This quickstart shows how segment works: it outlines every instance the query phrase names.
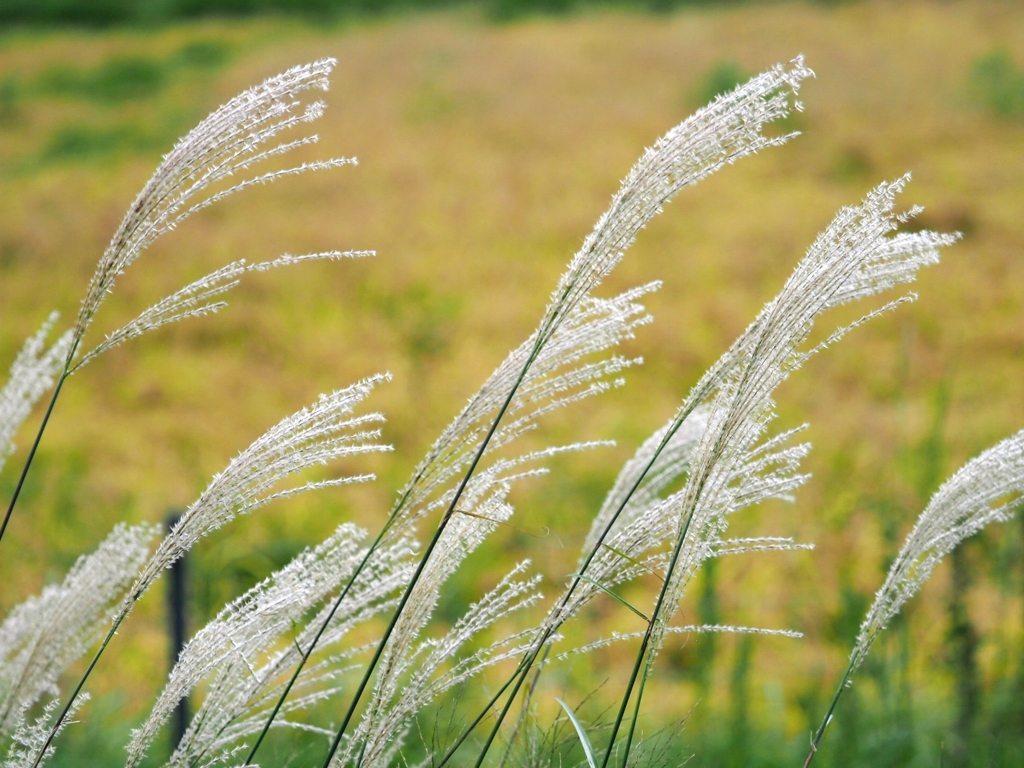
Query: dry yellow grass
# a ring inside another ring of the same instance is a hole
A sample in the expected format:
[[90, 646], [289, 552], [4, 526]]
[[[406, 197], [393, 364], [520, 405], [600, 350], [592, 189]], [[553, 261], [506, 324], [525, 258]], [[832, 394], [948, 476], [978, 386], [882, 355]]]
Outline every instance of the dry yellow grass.
[[[318, 154], [358, 156], [361, 165], [251, 191], [192, 220], [131, 268], [98, 319], [107, 331], [187, 280], [240, 256], [252, 260], [330, 248], [374, 248], [372, 261], [304, 266], [247, 281], [220, 316], [192, 322], [114, 351], [73, 378], [56, 414], [31, 491], [14, 519], [0, 572], [4, 608], [55, 574], [123, 517], [157, 520], [168, 507], [186, 505], [239, 448], [320, 392], [388, 368], [396, 381], [373, 396], [397, 453], [371, 462], [380, 481], [263, 513], [205, 544], [198, 557], [239, 572], [264, 568], [279, 555], [272, 542], [311, 541], [348, 517], [372, 527], [382, 520], [395, 488], [431, 440], [495, 364], [530, 330], [561, 270], [642, 148], [687, 114], [706, 74], [723, 61], [752, 73], [802, 52], [819, 77], [805, 87], [797, 141], [726, 170], [680, 197], [639, 241], [611, 282], [615, 288], [660, 277], [666, 285], [649, 303], [657, 320], [630, 349], [647, 360], [624, 389], [558, 417], [541, 440], [617, 438], [620, 447], [564, 462], [518, 501], [521, 527], [553, 533], [539, 540], [510, 533], [489, 552], [530, 550], [554, 578], [571, 566], [577, 540], [616, 468], [776, 291], [820, 227], [880, 180], [915, 172], [906, 201], [925, 204], [924, 226], [965, 231], [965, 240], [919, 282], [920, 302], [858, 332], [806, 369], [780, 393], [783, 424], [811, 423], [813, 478], [794, 507], [772, 507], [743, 527], [818, 541], [816, 554], [749, 557], [721, 568], [722, 615], [731, 623], [799, 627], [809, 641], [769, 640], [756, 645], [763, 680], [783, 681], [787, 696], [836, 678], [846, 651], [826, 639], [843, 572], [857, 589], [874, 591], [898, 539], [923, 505], [919, 447], [933, 428], [937, 392], [948, 391], [940, 479], [983, 448], [1024, 425], [1024, 124], [997, 121], [972, 101], [968, 80], [973, 61], [1001, 46], [1024, 62], [1024, 14], [1011, 2], [860, 4], [831, 9], [795, 4], [651, 17], [605, 13], [492, 27], [467, 14], [414, 17], [381, 24], [319, 28], [286, 21], [212, 22], [148, 32], [9, 34], [0, 39], [0, 73], [39, 83], [54, 63], [89, 68], [116, 54], [168, 59], [192, 40], [230, 45], [232, 62], [217, 74], [183, 74], [150, 98], [116, 108], [27, 90], [0, 129], [0, 359], [7, 360], [52, 307], [72, 318], [93, 266], [126, 207], [159, 159], [161, 149], [126, 151], [65, 164], [41, 160], [52, 136], [66, 125], [129, 125], [161, 141], [241, 89], [291, 65], [329, 55], [338, 59]], [[1019, 629], [1019, 602], [982, 583], [977, 589], [975, 618], [988, 638], [1007, 638]], [[915, 610], [915, 667], [934, 665], [942, 634], [940, 577]], [[127, 635], [139, 650], [119, 657], [155, 687], [150, 654], [162, 652], [154, 599]], [[620, 622], [615, 605], [593, 620]], [[805, 725], [790, 706], [788, 728]], [[692, 648], [666, 658], [684, 665]], [[677, 710], [693, 703], [685, 686]]]

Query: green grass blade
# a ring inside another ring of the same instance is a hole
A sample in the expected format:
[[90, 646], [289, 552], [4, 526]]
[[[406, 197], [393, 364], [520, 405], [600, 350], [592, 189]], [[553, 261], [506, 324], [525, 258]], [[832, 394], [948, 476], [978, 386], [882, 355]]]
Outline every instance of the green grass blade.
[[585, 753], [589, 768], [597, 768], [596, 758], [591, 744], [583, 726], [570, 706], [562, 699], [556, 698], [557, 703], [564, 709], [577, 733]]
[[577, 578], [594, 586], [626, 607], [649, 624], [650, 620], [646, 615], [619, 595], [598, 582], [582, 574], [573, 574], [570, 578]]

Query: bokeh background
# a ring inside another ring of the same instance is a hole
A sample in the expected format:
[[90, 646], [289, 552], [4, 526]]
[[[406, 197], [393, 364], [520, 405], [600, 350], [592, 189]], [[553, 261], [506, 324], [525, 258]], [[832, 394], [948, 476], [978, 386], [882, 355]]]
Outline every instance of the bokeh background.
[[[816, 551], [726, 558], [701, 575], [682, 608], [683, 621], [798, 628], [805, 639], [705, 636], [674, 639], [662, 657], [645, 728], [664, 731], [668, 759], [697, 766], [798, 765], [840, 674], [864, 611], [910, 525], [940, 482], [968, 458], [1024, 426], [1024, 7], [1010, 0], [959, 2], [584, 3], [567, 0], [468, 2], [0, 0], [0, 362], [5, 367], [52, 308], [71, 322], [97, 259], [131, 200], [176, 138], [236, 92], [294, 64], [330, 55], [338, 59], [315, 157], [357, 156], [358, 167], [284, 180], [205, 211], [159, 243], [125, 274], [98, 317], [97, 338], [183, 284], [229, 261], [329, 249], [376, 249], [375, 259], [300, 266], [246, 280], [220, 314], [170, 328], [116, 349], [76, 375], [65, 390], [0, 558], [0, 610], [55, 581], [118, 520], [160, 520], [171, 509], [187, 506], [231, 457], [278, 420], [324, 392], [385, 369], [396, 378], [372, 396], [396, 452], [359, 464], [378, 473], [377, 482], [278, 505], [209, 538], [192, 556], [191, 622], [197, 628], [224, 603], [348, 519], [376, 528], [418, 457], [497, 363], [532, 330], [561, 271], [642, 149], [708, 99], [763, 69], [803, 53], [817, 77], [800, 92], [806, 108], [787, 125], [804, 135], [689, 188], [643, 233], [605, 291], [660, 278], [665, 286], [647, 302], [656, 319], [626, 350], [645, 359], [623, 388], [559, 414], [531, 439], [539, 444], [614, 438], [618, 446], [560, 460], [515, 495], [519, 530], [501, 530], [446, 591], [439, 618], [449, 622], [517, 559], [529, 555], [548, 578], [548, 594], [573, 567], [581, 538], [620, 465], [772, 296], [839, 206], [858, 202], [876, 183], [914, 172], [902, 202], [926, 207], [910, 226], [961, 232], [964, 239], [918, 281], [919, 301], [859, 330], [802, 370], [779, 392], [780, 427], [809, 422], [811, 480], [792, 505], [770, 504], [737, 522], [738, 533], [797, 536]], [[877, 647], [830, 729], [821, 766], [1024, 765], [1024, 515], [970, 541], [942, 567]], [[68, 735], [62, 765], [116, 765], [127, 730], [146, 710], [167, 671], [162, 602], [156, 593], [142, 604], [94, 680], [95, 702]], [[597, 720], [623, 679], [633, 651], [623, 645], [591, 654], [554, 676], [550, 696], [599, 691], [580, 711]], [[598, 603], [572, 631], [577, 638], [638, 629], [635, 618], [611, 600]], [[0, 479], [0, 496], [9, 497], [37, 414]]]

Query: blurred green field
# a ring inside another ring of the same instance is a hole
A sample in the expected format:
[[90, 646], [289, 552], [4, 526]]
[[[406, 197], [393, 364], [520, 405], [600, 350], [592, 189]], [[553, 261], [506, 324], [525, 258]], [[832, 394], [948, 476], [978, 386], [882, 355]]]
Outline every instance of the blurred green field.
[[[126, 273], [100, 314], [95, 339], [166, 294], [223, 263], [329, 249], [376, 249], [375, 259], [297, 267], [247, 280], [221, 314], [164, 330], [107, 354], [68, 382], [0, 561], [3, 611], [58, 576], [118, 520], [160, 520], [168, 509], [187, 506], [231, 457], [278, 420], [326, 391], [386, 369], [396, 377], [370, 403], [385, 413], [395, 453], [365, 461], [379, 481], [273, 507], [212, 537], [194, 553], [196, 621], [348, 518], [375, 529], [416, 460], [494, 366], [531, 331], [559, 275], [641, 150], [719, 90], [801, 52], [818, 77], [800, 92], [806, 110], [791, 122], [802, 137], [720, 173], [681, 195], [641, 238], [606, 287], [607, 293], [656, 278], [666, 284], [648, 303], [656, 319], [626, 350], [645, 359], [623, 388], [553, 417], [535, 444], [613, 438], [618, 447], [562, 459], [516, 498], [518, 531], [498, 532], [446, 597], [441, 617], [452, 617], [516, 559], [530, 555], [554, 583], [572, 570], [580, 538], [619, 467], [772, 296], [839, 205], [855, 203], [878, 182], [914, 172], [904, 203], [926, 206], [912, 226], [963, 232], [964, 240], [918, 282], [919, 301], [859, 330], [798, 374], [779, 394], [780, 427], [810, 422], [812, 479], [793, 505], [772, 504], [738, 524], [738, 535], [791, 535], [818, 543], [814, 553], [767, 554], [725, 560], [694, 589], [683, 619], [800, 629], [806, 639], [682, 639], [659, 659], [658, 716], [690, 717], [676, 743], [700, 765], [793, 765], [842, 670], [863, 611], [909, 526], [940, 481], [975, 453], [1024, 427], [1024, 13], [1015, 2], [791, 3], [648, 16], [605, 11], [495, 25], [473, 10], [321, 24], [269, 17], [105, 31], [0, 30], [0, 357], [3, 367], [54, 307], [70, 322], [96, 262], [124, 211], [175, 138], [236, 92], [290, 66], [327, 55], [339, 59], [314, 156], [357, 156], [358, 167], [280, 181], [203, 212], [158, 244]], [[975, 765], [1020, 765], [1024, 758], [1024, 520], [1019, 518], [964, 547], [968, 621], [952, 632], [949, 566], [942, 568], [884, 643], [840, 712], [819, 765], [941, 765], [948, 750], [966, 658], [949, 639], [976, 637]], [[122, 633], [94, 691], [131, 690], [99, 704], [117, 721], [140, 714], [163, 679], [162, 603], [152, 595]], [[607, 678], [613, 691], [632, 655], [609, 649], [582, 660], [562, 682], [584, 690]], [[637, 629], [611, 600], [592, 609], [580, 635]], [[31, 433], [26, 428], [0, 482], [8, 498]], [[100, 739], [100, 729], [80, 725], [78, 739]]]

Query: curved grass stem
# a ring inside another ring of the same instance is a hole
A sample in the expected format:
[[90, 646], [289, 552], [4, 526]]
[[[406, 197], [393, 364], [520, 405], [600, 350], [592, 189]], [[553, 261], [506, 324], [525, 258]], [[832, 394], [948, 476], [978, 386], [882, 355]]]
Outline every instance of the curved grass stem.
[[128, 613], [127, 609], [122, 609], [121, 613], [118, 615], [90, 663], [51, 729], [44, 744], [40, 749], [31, 768], [38, 768], [45, 755], [68, 715], [95, 666]]
[[44, 416], [33, 443], [12, 497], [0, 528], [0, 542], [1, 542], [28, 475], [38, 448], [64, 383], [70, 372], [66, 365], [58, 380]]
[[832, 699], [829, 707], [813, 738], [808, 754], [802, 768], [809, 768], [818, 750], [820, 743], [831, 720], [839, 699], [848, 684], [854, 669], [855, 663], [851, 660], [835, 693]]

